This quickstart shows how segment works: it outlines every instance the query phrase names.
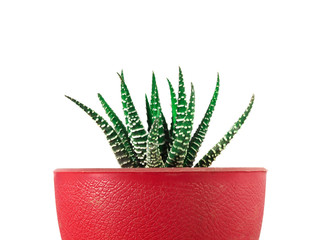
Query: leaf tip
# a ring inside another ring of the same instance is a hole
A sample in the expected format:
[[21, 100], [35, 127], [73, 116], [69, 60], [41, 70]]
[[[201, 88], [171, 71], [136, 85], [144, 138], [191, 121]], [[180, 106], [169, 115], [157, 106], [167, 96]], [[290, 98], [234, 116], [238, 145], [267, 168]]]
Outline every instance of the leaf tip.
[[191, 83], [191, 91], [194, 92], [194, 86], [192, 82]]
[[255, 94], [253, 92], [250, 102], [251, 106], [252, 105], [254, 104], [255, 96]]
[[155, 74], [153, 70], [152, 73], [152, 81], [154, 85], [156, 81], [156, 79]]
[[116, 72], [118, 73], [117, 74], [122, 82], [123, 80], [124, 82], [124, 77], [123, 70], [121, 70], [121, 73]]

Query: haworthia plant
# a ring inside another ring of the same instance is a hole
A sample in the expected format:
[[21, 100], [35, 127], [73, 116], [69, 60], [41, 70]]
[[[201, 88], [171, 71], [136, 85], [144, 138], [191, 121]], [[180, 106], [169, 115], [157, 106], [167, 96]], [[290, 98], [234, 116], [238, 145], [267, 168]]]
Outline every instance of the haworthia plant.
[[173, 139], [177, 138], [180, 128], [182, 128], [185, 117], [187, 113], [186, 111], [187, 107], [187, 103], [186, 98], [185, 89], [182, 71], [180, 67], [179, 69], [179, 87], [177, 103], [176, 110], [176, 115], [175, 122], [173, 128]]
[[[152, 124], [156, 119], [159, 119], [160, 115], [163, 115], [159, 97], [158, 89], [157, 87], [155, 74], [153, 72], [152, 79], [152, 86], [151, 99], [150, 108]], [[158, 126], [158, 138], [159, 146], [163, 161], [164, 160], [165, 160], [167, 156], [166, 152], [165, 131], [164, 127], [165, 123], [165, 118], [161, 118], [160, 121], [161, 122]]]
[[206, 112], [198, 128], [194, 134], [189, 144], [186, 157], [184, 163], [184, 167], [192, 167], [194, 161], [204, 139], [207, 132], [212, 115], [213, 114], [216, 103], [217, 97], [218, 97], [219, 89], [220, 84], [219, 75], [217, 75], [217, 81], [215, 90], [213, 96]]
[[150, 102], [145, 94], [145, 99], [147, 118], [147, 129], [146, 131], [139, 117], [125, 81], [123, 71], [119, 75], [121, 86], [121, 96], [125, 120], [125, 124], [121, 121], [101, 94], [97, 94], [99, 99], [108, 116], [113, 127], [101, 116], [93, 110], [73, 98], [65, 96], [86, 112], [98, 125], [103, 131], [121, 167], [128, 168], [152, 168], [175, 167], [209, 167], [234, 136], [244, 123], [252, 108], [254, 101], [254, 94], [248, 106], [240, 118], [234, 124], [231, 128], [217, 144], [194, 165], [195, 159], [204, 139], [209, 127], [210, 120], [213, 114], [218, 96], [220, 85], [220, 79], [218, 74], [215, 89], [209, 105], [201, 122], [193, 135], [192, 135], [195, 107], [195, 91], [192, 83], [189, 102], [186, 101], [185, 87], [182, 70], [179, 67], [179, 79], [178, 92], [176, 94], [171, 82], [167, 79], [169, 87], [171, 100], [171, 124], [169, 129], [161, 107], [155, 74], [152, 74], [152, 89]]
[[103, 131], [109, 143], [113, 150], [116, 157], [116, 158], [121, 166], [122, 167], [138, 167], [135, 163], [136, 160], [132, 158], [131, 157], [129, 153], [121, 139], [120, 135], [115, 131], [113, 127], [111, 127], [105, 119], [94, 111], [93, 110], [74, 99], [68, 96], [65, 96], [72, 101], [87, 113], [98, 125]]
[[118, 76], [120, 76], [121, 84], [121, 93], [123, 105], [123, 109], [125, 116], [127, 120], [127, 127], [129, 134], [130, 140], [137, 157], [137, 161], [138, 161], [140, 165], [145, 166], [146, 150], [147, 132], [144, 128], [142, 123], [139, 117], [130, 95], [130, 94], [124, 79], [123, 72]]
[[166, 161], [166, 166], [169, 167], [183, 167], [184, 161], [188, 148], [188, 144], [190, 140], [192, 129], [194, 117], [195, 105], [195, 93], [193, 85], [192, 84], [191, 90], [191, 94], [188, 108], [186, 112], [186, 115], [177, 134], [173, 142], [170, 152]]
[[172, 117], [172, 120], [170, 129], [169, 136], [171, 138], [171, 142], [173, 139], [173, 131], [176, 121], [177, 105], [177, 101], [175, 92], [173, 87], [169, 79], [167, 79], [169, 85], [171, 98]]
[[150, 131], [148, 135], [147, 142], [147, 151], [146, 168], [153, 168], [157, 167], [159, 168], [164, 167], [164, 163], [162, 158], [161, 153], [159, 146], [159, 139], [158, 141], [159, 135], [159, 128], [161, 119], [160, 118], [159, 113], [158, 111], [157, 118], [155, 118]]
[[252, 97], [249, 105], [245, 111], [242, 115], [238, 120], [225, 135], [213, 148], [209, 150], [207, 154], [194, 166], [197, 167], [206, 167], [212, 164], [213, 161], [215, 161], [216, 157], [224, 150], [226, 146], [231, 140], [243, 124], [252, 108], [254, 102], [255, 96], [253, 95]]
[[102, 96], [101, 94], [98, 94], [98, 97], [110, 120], [113, 124], [115, 128], [115, 130], [123, 144], [125, 148], [128, 155], [133, 162], [135, 162], [135, 165], [139, 164], [138, 163], [136, 160], [136, 156], [133, 150], [132, 146], [130, 142], [130, 139], [126, 130], [126, 128], [122, 122], [114, 112]]

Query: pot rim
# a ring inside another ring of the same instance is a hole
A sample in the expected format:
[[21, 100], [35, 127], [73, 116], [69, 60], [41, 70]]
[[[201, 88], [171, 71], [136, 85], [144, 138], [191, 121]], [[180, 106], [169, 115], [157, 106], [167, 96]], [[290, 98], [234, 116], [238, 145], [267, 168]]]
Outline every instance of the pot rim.
[[59, 168], [54, 170], [54, 173], [114, 173], [135, 173], [150, 172], [171, 173], [175, 173], [186, 172], [190, 173], [195, 172], [200, 172], [204, 173], [213, 172], [267, 172], [267, 169], [266, 169], [262, 167], [217, 167], [219, 168], [212, 167], [206, 168], [208, 167], [192, 168], [185, 167], [183, 168]]

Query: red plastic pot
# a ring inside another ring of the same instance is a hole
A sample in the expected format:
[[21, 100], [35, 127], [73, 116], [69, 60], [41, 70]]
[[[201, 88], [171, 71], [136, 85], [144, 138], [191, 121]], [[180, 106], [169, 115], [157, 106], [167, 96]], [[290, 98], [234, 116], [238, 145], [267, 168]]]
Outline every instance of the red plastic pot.
[[58, 219], [62, 240], [112, 240], [116, 239], [127, 240], [133, 239], [142, 240], [157, 240], [176, 239], [187, 240], [191, 239], [200, 240], [255, 240], [259, 239], [264, 207], [266, 175], [266, 170], [262, 168], [167, 168], [163, 169], [61, 169], [55, 170], [55, 190]]

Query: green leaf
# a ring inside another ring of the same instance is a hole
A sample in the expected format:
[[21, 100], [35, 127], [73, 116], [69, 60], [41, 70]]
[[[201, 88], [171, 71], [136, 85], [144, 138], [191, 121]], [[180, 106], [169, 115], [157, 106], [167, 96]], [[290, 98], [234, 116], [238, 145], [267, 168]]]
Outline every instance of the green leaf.
[[[162, 109], [160, 103], [159, 95], [154, 72], [153, 71], [152, 78], [152, 87], [151, 98], [151, 102], [150, 106], [152, 115], [152, 122], [159, 118], [158, 112], [159, 113], [163, 116]], [[159, 134], [158, 138], [160, 151], [161, 151], [163, 159], [166, 160], [166, 151], [167, 151], [166, 147], [165, 136], [165, 132], [164, 128], [165, 122], [163, 122], [165, 118], [162, 118], [161, 121], [162, 121], [161, 124], [158, 124], [159, 128], [159, 130], [158, 134]]]
[[187, 105], [186, 98], [185, 89], [182, 71], [180, 67], [179, 68], [179, 89], [178, 93], [176, 117], [173, 133], [173, 139], [175, 140], [178, 136], [178, 134], [181, 128], [183, 127], [184, 121], [186, 114]]
[[253, 95], [249, 104], [247, 108], [242, 115], [238, 120], [219, 142], [211, 149], [208, 152], [195, 166], [196, 167], [209, 167], [219, 154], [224, 150], [226, 146], [231, 140], [244, 123], [252, 108], [254, 102], [255, 96]]
[[124, 113], [128, 123], [127, 122], [127, 127], [133, 148], [138, 160], [141, 167], [145, 166], [146, 150], [147, 133], [146, 130], [145, 130], [134, 105], [127, 86], [124, 80], [123, 74], [118, 74], [121, 80], [121, 91], [123, 107]]
[[147, 95], [145, 93], [145, 99], [146, 109], [147, 121], [148, 127], [148, 131], [150, 131], [152, 124], [152, 115], [151, 111], [150, 106]]
[[151, 99], [151, 103], [150, 105], [151, 109], [153, 123], [158, 116], [157, 115], [160, 110], [160, 108], [159, 95], [154, 72], [153, 71], [152, 78], [152, 84]]
[[98, 97], [106, 113], [110, 119], [114, 126], [115, 130], [120, 138], [125, 147], [126, 150], [132, 160], [132, 161], [136, 163], [135, 165], [138, 165], [136, 157], [131, 144], [130, 141], [126, 128], [122, 122], [115, 113], [102, 96], [102, 95], [98, 93]]
[[219, 74], [217, 76], [217, 81], [215, 90], [212, 97], [211, 101], [205, 114], [201, 122], [193, 136], [189, 144], [189, 146], [185, 160], [184, 165], [184, 167], [192, 167], [198, 152], [204, 139], [207, 132], [212, 115], [213, 114], [217, 99], [218, 96], [220, 83]]
[[187, 151], [189, 142], [191, 137], [192, 128], [193, 124], [195, 108], [195, 93], [194, 88], [192, 83], [191, 86], [191, 94], [188, 108], [186, 117], [185, 117], [181, 128], [176, 138], [175, 138], [167, 159], [166, 163], [166, 167], [183, 167], [184, 160], [186, 156]]
[[162, 168], [164, 167], [164, 163], [161, 156], [159, 146], [158, 139], [159, 135], [158, 132], [160, 123], [159, 112], [158, 113], [158, 118], [154, 120], [150, 131], [147, 140], [147, 151], [146, 164], [146, 168]]
[[87, 113], [97, 124], [103, 131], [106, 136], [107, 139], [121, 167], [128, 167], [126, 168], [136, 167], [134, 162], [130, 157], [125, 147], [117, 133], [108, 123], [104, 118], [88, 107], [76, 100], [68, 96], [65, 96], [77, 105]]
[[168, 156], [168, 152], [170, 149], [170, 137], [168, 127], [164, 114], [162, 113], [161, 117], [163, 125], [164, 131], [165, 144], [163, 152], [161, 152], [162, 157], [164, 162], [166, 162], [166, 160]]
[[171, 104], [172, 116], [172, 120], [170, 129], [169, 134], [172, 143], [173, 139], [173, 135], [174, 127], [176, 122], [177, 106], [177, 101], [175, 92], [173, 87], [169, 79], [167, 79], [169, 86], [171, 98]]
[[[128, 112], [127, 105], [125, 101], [126, 97], [126, 92], [125, 94], [126, 90], [122, 83], [121, 86], [121, 95], [123, 110], [125, 119], [125, 123], [127, 127], [127, 131], [129, 136], [130, 134], [130, 130], [128, 126], [129, 125], [128, 116]], [[118, 73], [117, 73], [120, 79], [123, 80], [124, 80], [124, 78], [123, 69], [120, 74]]]

